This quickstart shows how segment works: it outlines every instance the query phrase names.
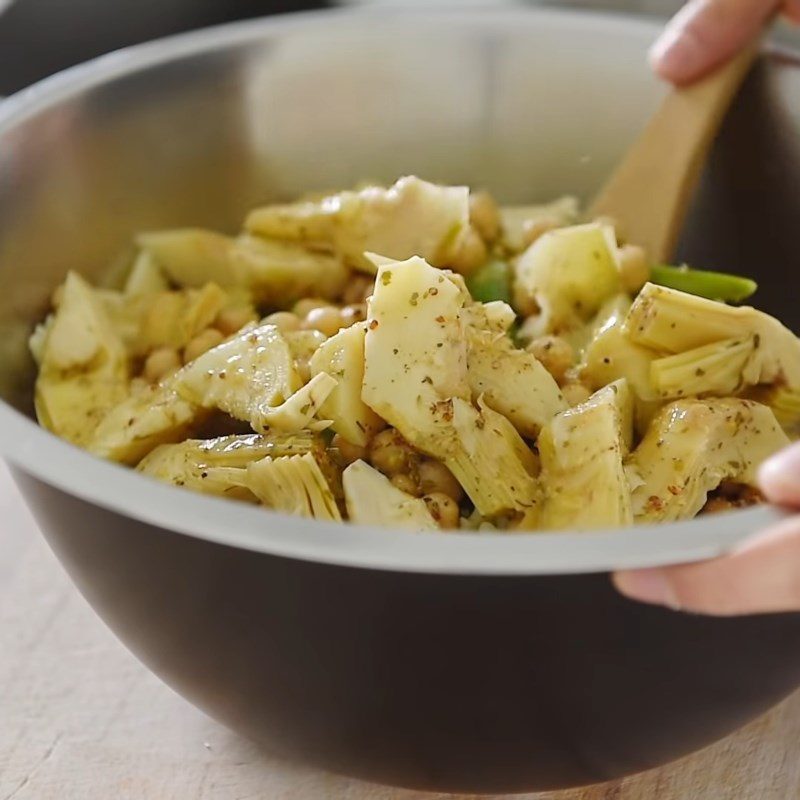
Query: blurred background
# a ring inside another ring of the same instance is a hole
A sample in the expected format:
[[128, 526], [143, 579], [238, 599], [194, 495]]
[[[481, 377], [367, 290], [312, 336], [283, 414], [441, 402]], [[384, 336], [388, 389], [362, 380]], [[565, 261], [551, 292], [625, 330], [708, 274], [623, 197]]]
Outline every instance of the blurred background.
[[[681, 6], [680, 0], [517, 0], [0, 0], [0, 95], [9, 94], [47, 75], [66, 67], [120, 47], [190, 29], [250, 17], [344, 5], [364, 5], [402, 7], [442, 5], [459, 6], [549, 5], [635, 13], [667, 17]], [[782, 38], [800, 42], [800, 34], [783, 31]]]
[[[330, 0], [9, 0], [0, 0], [0, 95], [9, 94], [51, 73], [94, 56], [128, 45], [177, 32], [243, 18], [346, 4]], [[640, 13], [667, 15], [681, 4], [679, 0], [562, 0], [548, 5], [572, 6], [633, 11]], [[510, 0], [440, 0], [451, 5], [521, 5]], [[416, 0], [350, 0], [360, 5], [420, 5]], [[439, 0], [428, 0], [423, 4], [429, 7]]]

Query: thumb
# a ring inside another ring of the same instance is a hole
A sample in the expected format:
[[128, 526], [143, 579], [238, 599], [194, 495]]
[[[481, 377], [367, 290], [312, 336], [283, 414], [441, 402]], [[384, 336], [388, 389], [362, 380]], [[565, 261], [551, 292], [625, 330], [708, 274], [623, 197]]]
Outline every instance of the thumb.
[[[669, 23], [651, 51], [650, 57], [655, 70], [664, 79], [679, 85], [688, 84], [700, 78], [731, 57], [757, 35], [769, 16], [784, 4], [779, 0], [690, 0]], [[790, 0], [791, 8], [798, 0]]]
[[613, 577], [614, 584], [621, 593], [634, 600], [704, 614], [723, 616], [791, 611], [800, 611], [800, 518], [794, 518], [754, 538], [729, 555], [706, 562], [662, 568], [618, 572]]

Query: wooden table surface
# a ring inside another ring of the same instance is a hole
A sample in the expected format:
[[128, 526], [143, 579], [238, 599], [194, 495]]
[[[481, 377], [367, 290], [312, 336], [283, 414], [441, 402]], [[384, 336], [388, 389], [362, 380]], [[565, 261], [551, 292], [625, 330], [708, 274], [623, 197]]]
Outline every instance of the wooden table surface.
[[[72, 585], [38, 533], [4, 466], [0, 463], [0, 800], [254, 800], [259, 797], [268, 800], [431, 800], [441, 796], [385, 788], [321, 772], [265, 754], [206, 717], [162, 684], [132, 657], [97, 618]], [[800, 796], [800, 692], [768, 715], [725, 741], [671, 766], [618, 783], [571, 792], [524, 796], [530, 800], [792, 800]]]

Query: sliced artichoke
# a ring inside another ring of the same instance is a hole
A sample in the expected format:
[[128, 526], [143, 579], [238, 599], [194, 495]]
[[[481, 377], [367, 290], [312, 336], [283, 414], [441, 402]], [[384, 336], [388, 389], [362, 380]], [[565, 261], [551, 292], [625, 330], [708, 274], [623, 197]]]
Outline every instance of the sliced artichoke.
[[758, 467], [767, 458], [789, 443], [771, 409], [753, 401], [729, 398], [701, 400], [681, 400], [666, 406], [653, 421], [645, 437], [627, 463], [633, 485], [633, 509], [636, 522], [662, 522], [693, 518], [706, 503], [708, 493], [727, 480], [754, 486]]
[[750, 385], [780, 382], [794, 389], [800, 389], [800, 340], [776, 319], [751, 307], [736, 307], [648, 283], [644, 287], [631, 308], [624, 326], [626, 333], [635, 342], [666, 354], [683, 352], [722, 341], [752, 336], [754, 340], [754, 351], [743, 371], [743, 380]]
[[300, 516], [329, 521], [341, 521], [341, 516], [333, 494], [314, 456], [309, 453], [303, 455], [285, 456], [277, 458], [268, 457], [251, 463], [247, 466], [246, 486], [265, 505], [275, 510]]
[[754, 388], [747, 393], [747, 398], [761, 403], [771, 408], [776, 418], [786, 433], [793, 438], [800, 436], [800, 390], [794, 390], [781, 386], [763, 386]]
[[147, 386], [112, 407], [95, 428], [89, 432], [86, 448], [95, 455], [125, 464], [134, 465], [159, 445], [180, 441], [189, 435], [194, 425], [202, 421], [208, 415], [202, 408], [180, 397], [175, 390], [171, 378], [167, 383], [156, 386]]
[[228, 302], [228, 295], [215, 283], [207, 283], [202, 288], [160, 293], [151, 298], [143, 319], [138, 350], [144, 352], [164, 346], [182, 349], [198, 334], [208, 328]]
[[349, 520], [357, 524], [403, 528], [415, 531], [431, 531], [438, 530], [438, 525], [431, 515], [424, 500], [412, 496], [395, 487], [389, 479], [363, 461], [359, 460], [349, 466], [343, 473], [343, 482], [346, 504]]
[[533, 438], [558, 413], [566, 409], [567, 404], [556, 382], [544, 366], [529, 352], [515, 348], [507, 336], [493, 334], [485, 330], [468, 328], [468, 379], [475, 400], [481, 395], [489, 407], [507, 417], [523, 436]]
[[526, 527], [536, 527], [537, 514], [540, 498], [535, 475], [539, 463], [509, 420], [479, 401], [479, 410], [460, 398], [453, 398], [449, 404], [455, 439], [442, 459], [461, 484], [480, 514], [485, 517], [493, 517], [515, 511], [526, 516]]
[[34, 334], [33, 347], [40, 367], [35, 390], [35, 406], [38, 419], [45, 428], [76, 445], [85, 446], [97, 425], [113, 407], [127, 396], [129, 383], [128, 357], [124, 344], [116, 333], [97, 292], [76, 273], [70, 273], [66, 280], [58, 310], [47, 323]]
[[623, 460], [628, 451], [632, 438], [633, 399], [627, 382], [620, 380], [598, 391], [587, 401], [558, 415], [542, 432], [538, 442], [542, 471], [541, 480], [545, 495], [541, 518], [542, 528], [585, 530], [632, 525], [631, 492], [623, 465]]
[[417, 257], [406, 261], [383, 265], [379, 269], [373, 294], [369, 302], [365, 350], [365, 365], [362, 399], [377, 414], [399, 430], [411, 444], [429, 452], [446, 450], [453, 439], [451, 400], [455, 397], [469, 399], [471, 395], [467, 377], [466, 344], [460, 314], [464, 299], [460, 289], [441, 272]]
[[316, 430], [323, 430], [330, 426], [330, 421], [326, 420], [312, 421], [321, 411], [325, 403], [337, 386], [337, 380], [325, 372], [321, 372], [316, 375], [283, 403], [275, 408], [262, 410], [260, 417], [252, 422], [256, 430], [264, 432], [274, 429], [289, 433], [297, 432], [307, 427]]
[[192, 404], [206, 408], [217, 408], [240, 420], [250, 422], [256, 430], [264, 429], [266, 414], [289, 399], [302, 385], [295, 368], [293, 356], [287, 343], [274, 325], [266, 324], [252, 329], [245, 329], [234, 337], [205, 353], [176, 374], [175, 387], [180, 396]]
[[404, 177], [388, 189], [371, 186], [357, 192], [344, 192], [317, 200], [285, 205], [268, 206], [254, 211], [246, 219], [246, 228], [252, 233], [270, 238], [328, 245], [355, 266], [370, 273], [375, 271], [374, 263], [363, 255], [367, 252], [379, 253], [388, 258], [403, 260], [418, 255], [437, 265], [444, 265], [468, 228], [468, 211], [469, 192], [467, 187], [445, 187], [426, 182], [414, 177]]
[[746, 382], [745, 373], [755, 351], [755, 336], [724, 340], [691, 350], [654, 360], [651, 365], [651, 375], [654, 388], [661, 398], [668, 399], [695, 396], [729, 396], [738, 393]]
[[236, 238], [201, 229], [178, 229], [144, 234], [139, 237], [139, 244], [163, 269], [172, 281], [183, 287], [199, 287], [211, 281], [223, 287], [246, 287], [260, 302], [283, 306], [289, 305], [293, 299], [312, 291], [318, 297], [333, 298], [341, 291], [347, 279], [347, 272], [340, 259], [325, 253], [313, 252], [296, 243], [268, 240], [247, 235]]
[[553, 230], [540, 237], [517, 259], [515, 267], [515, 301], [521, 309], [533, 306], [539, 310], [535, 335], [553, 333], [558, 334], [580, 327], [593, 316], [607, 299], [621, 292], [621, 284], [614, 231], [610, 226], [597, 223], [592, 223]]
[[511, 422], [483, 404], [478, 410], [472, 405], [466, 358], [466, 330], [461, 316], [465, 302], [471, 302], [460, 281], [453, 281], [418, 257], [405, 262], [383, 263], [379, 268], [374, 293], [370, 301], [365, 346], [365, 373], [361, 399], [418, 449], [446, 463], [484, 517], [510, 511], [527, 512], [536, 505], [535, 484], [526, 465], [535, 460]]
[[150, 252], [140, 251], [132, 266], [124, 287], [124, 295], [130, 298], [138, 296], [146, 296], [169, 290], [169, 285], [162, 269]]
[[384, 421], [363, 401], [361, 396], [364, 377], [364, 353], [366, 329], [365, 324], [356, 324], [340, 331], [321, 345], [314, 354], [309, 363], [312, 375], [327, 373], [336, 379], [337, 384], [320, 409], [319, 417], [331, 420], [333, 429], [346, 440], [354, 445], [365, 446], [374, 435], [385, 427]]
[[500, 209], [501, 222], [504, 242], [509, 249], [514, 252], [519, 252], [525, 249], [525, 228], [527, 224], [542, 222], [558, 227], [573, 225], [578, 221], [579, 213], [579, 205], [576, 198], [567, 196], [545, 204], [521, 206], [505, 206]]
[[143, 252], [153, 260], [176, 285], [184, 287], [197, 288], [211, 282], [224, 287], [246, 284], [246, 275], [232, 260], [233, 238], [205, 229], [186, 228], [151, 232], [139, 235], [137, 241]]
[[161, 445], [148, 454], [137, 466], [138, 471], [162, 481], [203, 493], [224, 497], [230, 497], [251, 502], [258, 502], [256, 497], [247, 487], [247, 465], [257, 460], [310, 453], [320, 448], [320, 442], [310, 431], [292, 435], [272, 434], [268, 436], [258, 434], [226, 436], [208, 440], [187, 440], [177, 444]]

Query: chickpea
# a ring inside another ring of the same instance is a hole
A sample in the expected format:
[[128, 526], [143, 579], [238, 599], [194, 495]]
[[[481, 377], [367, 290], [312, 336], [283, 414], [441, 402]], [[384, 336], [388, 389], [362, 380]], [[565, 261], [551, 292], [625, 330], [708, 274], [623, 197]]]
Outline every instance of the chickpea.
[[369, 460], [373, 467], [390, 477], [398, 474], [411, 472], [413, 464], [416, 460], [416, 455], [414, 450], [395, 428], [388, 428], [375, 435], [370, 443], [368, 453]]
[[458, 502], [463, 496], [463, 490], [459, 482], [448, 468], [440, 462], [432, 459], [426, 459], [419, 463], [418, 472], [420, 488], [423, 494], [432, 494], [439, 493], [444, 494]]
[[180, 358], [176, 349], [165, 345], [154, 350], [148, 355], [144, 365], [143, 374], [145, 380], [152, 384], [156, 383], [164, 377], [178, 370], [181, 366]]
[[301, 328], [307, 330], [312, 329], [317, 330], [329, 337], [335, 335], [343, 326], [343, 320], [340, 310], [332, 306], [320, 307], [310, 310], [301, 324]]
[[301, 323], [299, 318], [295, 313], [284, 311], [279, 311], [271, 314], [264, 318], [263, 323], [276, 326], [281, 333], [291, 332], [299, 329]]
[[185, 347], [183, 353], [183, 359], [185, 364], [195, 360], [209, 350], [217, 346], [224, 340], [224, 336], [220, 331], [213, 328], [207, 328], [192, 339]]
[[720, 497], [712, 497], [707, 502], [703, 508], [701, 513], [713, 514], [732, 510], [736, 507], [731, 500]]
[[236, 333], [248, 323], [252, 320], [252, 313], [247, 307], [230, 307], [222, 310], [217, 316], [214, 322], [214, 326], [225, 336], [230, 336]]
[[340, 315], [343, 327], [349, 327], [358, 322], [366, 320], [367, 314], [367, 307], [365, 303], [357, 303], [359, 304], [348, 305], [341, 309]]
[[637, 293], [648, 280], [650, 276], [650, 269], [645, 250], [640, 246], [628, 244], [619, 249], [619, 266], [620, 274], [624, 288], [632, 294]]
[[546, 233], [560, 226], [559, 220], [554, 217], [544, 216], [526, 220], [523, 225], [523, 231], [522, 238], [525, 248], [529, 247], [533, 244]]
[[348, 465], [358, 460], [366, 458], [367, 448], [351, 443], [337, 433], [332, 439], [331, 446], [337, 449], [345, 465]]
[[557, 382], [561, 383], [565, 381], [566, 372], [573, 366], [575, 359], [575, 354], [571, 345], [565, 340], [559, 337], [548, 335], [533, 340], [526, 349], [535, 356], [550, 373]]
[[294, 363], [295, 369], [302, 383], [305, 384], [309, 382], [311, 378], [310, 364], [308, 357], [299, 356], [294, 359]]
[[356, 305], [362, 303], [372, 294], [374, 287], [374, 280], [366, 275], [354, 274], [344, 291], [342, 297], [342, 302], [346, 305]]
[[417, 483], [410, 474], [400, 473], [391, 477], [391, 483], [397, 488], [406, 493], [415, 497], [418, 497], [420, 493]]
[[591, 395], [590, 390], [583, 384], [579, 382], [570, 382], [561, 387], [562, 393], [568, 405], [572, 407], [580, 404], [588, 400]]
[[480, 191], [470, 194], [469, 205], [469, 218], [472, 225], [485, 242], [490, 243], [494, 242], [499, 236], [501, 225], [499, 210], [494, 198], [487, 191]]
[[424, 500], [431, 515], [442, 529], [458, 529], [460, 520], [460, 512], [458, 504], [449, 496], [442, 493], [437, 492], [423, 496]]
[[459, 246], [449, 260], [452, 268], [461, 274], [469, 275], [485, 263], [488, 257], [488, 250], [483, 240], [474, 228], [470, 227], [463, 236]]
[[300, 318], [304, 318], [312, 311], [319, 308], [326, 308], [331, 307], [331, 303], [321, 298], [304, 298], [297, 301], [292, 310]]

